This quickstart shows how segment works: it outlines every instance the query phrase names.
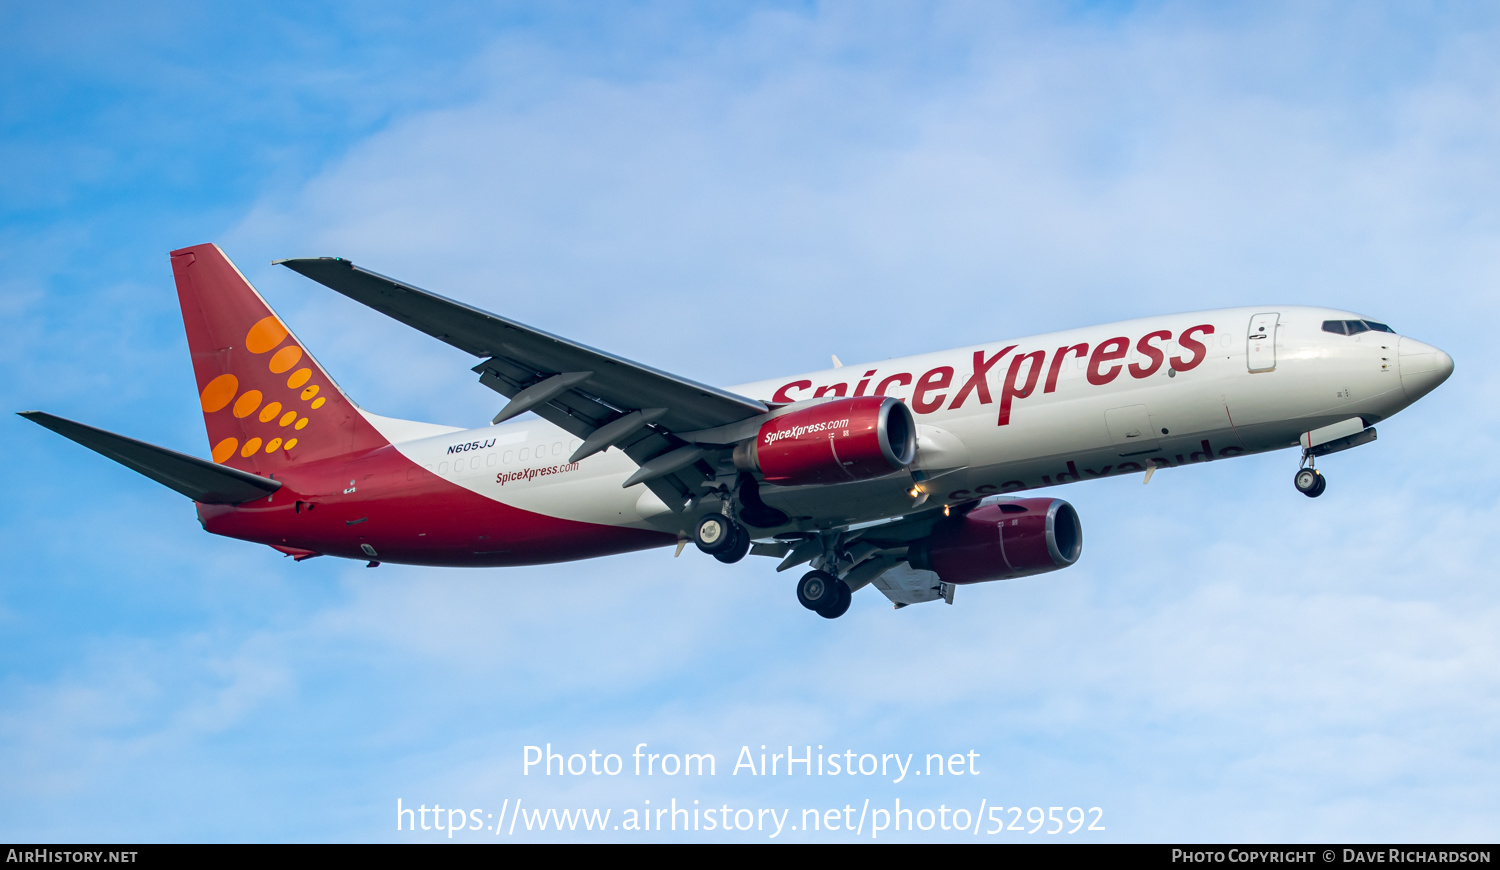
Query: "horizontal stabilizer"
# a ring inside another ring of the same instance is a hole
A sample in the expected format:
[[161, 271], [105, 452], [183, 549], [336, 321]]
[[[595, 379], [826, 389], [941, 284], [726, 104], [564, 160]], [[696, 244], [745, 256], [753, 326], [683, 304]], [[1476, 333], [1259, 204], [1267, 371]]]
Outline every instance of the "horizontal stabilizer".
[[262, 477], [38, 411], [27, 411], [19, 414], [199, 502], [210, 504], [237, 504], [265, 497], [280, 488], [280, 482]]

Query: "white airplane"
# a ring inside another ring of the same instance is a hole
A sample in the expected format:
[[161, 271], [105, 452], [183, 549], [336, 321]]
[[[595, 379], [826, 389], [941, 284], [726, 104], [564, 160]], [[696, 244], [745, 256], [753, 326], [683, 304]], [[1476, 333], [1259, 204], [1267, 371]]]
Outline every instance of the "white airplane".
[[[1059, 498], [1016, 494], [1060, 484], [1206, 462], [1290, 447], [1300, 448], [1295, 488], [1314, 498], [1326, 487], [1315, 459], [1374, 441], [1375, 425], [1439, 386], [1454, 369], [1450, 355], [1354, 312], [1299, 306], [1237, 308], [1154, 317], [859, 365], [855, 364], [721, 390], [623, 359], [378, 275], [337, 258], [283, 260], [280, 264], [477, 357], [479, 381], [509, 399], [490, 426], [467, 430], [376, 416], [350, 401], [216, 245], [198, 245], [171, 255], [212, 455], [210, 462], [40, 412], [23, 415], [193, 498], [206, 531], [269, 545], [299, 561], [319, 555], [423, 565], [506, 566], [565, 561], [686, 543], [729, 564], [751, 553], [779, 558], [778, 571], [812, 563], [796, 587], [802, 605], [828, 619], [844, 614], [855, 591], [872, 584], [898, 607], [952, 597], [957, 585], [1044, 573], [1073, 565], [1082, 551], [1082, 529], [1074, 508]], [[506, 422], [528, 411], [540, 419]]]

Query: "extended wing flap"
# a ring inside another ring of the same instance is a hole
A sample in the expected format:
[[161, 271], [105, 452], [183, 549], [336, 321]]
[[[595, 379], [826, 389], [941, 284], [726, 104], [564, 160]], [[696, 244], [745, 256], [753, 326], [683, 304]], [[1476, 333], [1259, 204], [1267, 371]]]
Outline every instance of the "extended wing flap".
[[281, 488], [279, 482], [42, 412], [28, 410], [20, 415], [142, 474], [198, 502], [212, 504], [237, 504], [265, 497]]

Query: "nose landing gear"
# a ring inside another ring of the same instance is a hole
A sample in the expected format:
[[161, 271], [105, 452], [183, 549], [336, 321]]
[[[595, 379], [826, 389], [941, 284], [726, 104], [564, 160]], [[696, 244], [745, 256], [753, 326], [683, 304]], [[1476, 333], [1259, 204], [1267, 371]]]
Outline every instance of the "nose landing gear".
[[1294, 478], [1294, 483], [1298, 491], [1309, 497], [1318, 497], [1326, 490], [1326, 481], [1315, 467], [1316, 458], [1358, 447], [1376, 440], [1376, 429], [1372, 426], [1367, 426], [1365, 418], [1355, 417], [1305, 432], [1298, 438], [1302, 448], [1301, 466]]
[[1323, 494], [1326, 488], [1326, 479], [1314, 467], [1309, 466], [1300, 468], [1294, 477], [1294, 485], [1299, 492], [1311, 498], [1315, 498]]

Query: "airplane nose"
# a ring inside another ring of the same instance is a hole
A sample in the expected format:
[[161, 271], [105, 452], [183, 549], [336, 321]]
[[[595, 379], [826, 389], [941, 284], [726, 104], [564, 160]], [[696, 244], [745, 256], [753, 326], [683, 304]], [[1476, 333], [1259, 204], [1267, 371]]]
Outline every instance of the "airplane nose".
[[1451, 356], [1442, 350], [1413, 339], [1401, 337], [1398, 348], [1398, 367], [1403, 388], [1409, 401], [1414, 401], [1430, 392], [1446, 380], [1453, 372], [1454, 364]]

